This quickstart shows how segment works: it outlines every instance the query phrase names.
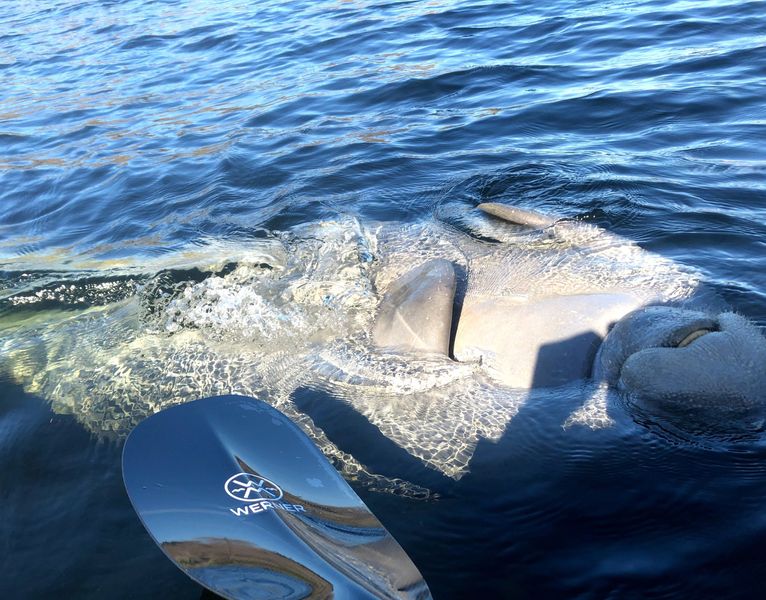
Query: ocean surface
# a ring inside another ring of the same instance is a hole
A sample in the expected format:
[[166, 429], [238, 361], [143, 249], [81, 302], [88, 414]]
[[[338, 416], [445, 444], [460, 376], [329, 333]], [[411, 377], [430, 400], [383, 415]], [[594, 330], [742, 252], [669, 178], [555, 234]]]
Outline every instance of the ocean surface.
[[[122, 487], [120, 457], [126, 429], [164, 402], [237, 387], [223, 376], [249, 374], [247, 363], [228, 369], [237, 357], [279, 345], [289, 359], [304, 330], [315, 336], [333, 301], [351, 315], [370, 299], [354, 277], [377, 257], [364, 228], [383, 221], [407, 227], [472, 210], [482, 201], [500, 202], [603, 228], [697, 275], [718, 298], [763, 328], [766, 320], [766, 1], [376, 1], [61, 1], [0, 3], [0, 596], [4, 598], [199, 598], [204, 592], [170, 563], [143, 530]], [[538, 403], [529, 402], [495, 439], [479, 439], [460, 477], [419, 478], [423, 468], [377, 458], [374, 434], [361, 461], [380, 481], [345, 470], [356, 490], [418, 565], [436, 598], [761, 598], [766, 580], [766, 439], [763, 434], [735, 437], [686, 436], [617, 408], [611, 428], [563, 428], [570, 405], [550, 394]], [[288, 303], [267, 314], [251, 284], [278, 261], [270, 248], [277, 241], [291, 252], [282, 267], [294, 276], [316, 307], [298, 315]], [[311, 416], [340, 449], [358, 447], [343, 432], [360, 421], [355, 411], [316, 409], [322, 394], [301, 388], [283, 403]], [[177, 343], [202, 331], [228, 346], [230, 358]], [[230, 302], [221, 314], [210, 312], [211, 298]], [[348, 275], [342, 295], [328, 284]], [[349, 243], [362, 266], [346, 264]], [[414, 472], [412, 488], [396, 486]]]

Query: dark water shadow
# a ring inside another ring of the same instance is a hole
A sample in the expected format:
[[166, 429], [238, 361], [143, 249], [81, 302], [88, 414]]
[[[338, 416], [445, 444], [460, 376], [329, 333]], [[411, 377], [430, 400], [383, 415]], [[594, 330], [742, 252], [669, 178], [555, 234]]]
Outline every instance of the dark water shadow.
[[25, 393], [19, 386], [0, 379], [0, 574], [0, 598], [147, 598], [152, 597], [199, 598], [200, 587], [187, 578], [168, 561], [143, 528], [133, 510], [123, 486], [121, 470], [122, 444], [99, 441], [82, 427], [73, 416], [56, 414], [42, 398]]
[[339, 449], [351, 455], [366, 467], [370, 472], [392, 478], [399, 478], [440, 493], [446, 493], [454, 484], [453, 480], [413, 456], [383, 434], [380, 429], [352, 407], [349, 403], [324, 391], [304, 387], [297, 390], [291, 395], [297, 409], [310, 417], [313, 421]]
[[[539, 426], [540, 409], [532, 391], [499, 440], [480, 439], [469, 466], [470, 471], [460, 480], [456, 481], [429, 467], [385, 436], [381, 430], [344, 400], [326, 392], [302, 387], [292, 395], [296, 407], [309, 416], [337, 447], [353, 456], [373, 473], [402, 479], [440, 493], [440, 502], [388, 507], [386, 499], [364, 498], [374, 510], [378, 510], [392, 532], [407, 541], [414, 536], [395, 516], [403, 510], [409, 515], [408, 522], [417, 522], [423, 536], [432, 541], [427, 552], [420, 551], [422, 544], [414, 542], [410, 551], [437, 598], [465, 598], [469, 597], [520, 598], [541, 597], [538, 592], [545, 590], [536, 575], [528, 574], [516, 554], [502, 543], [509, 533], [497, 529], [504, 526], [502, 517], [497, 514], [495, 496], [507, 494], [508, 482], [521, 482], [529, 488], [522, 493], [515, 489], [511, 497], [529, 498], [542, 491], [536, 480], [543, 477], [551, 459], [549, 455], [536, 455], [541, 449], [530, 442], [530, 434], [523, 428]], [[541, 347], [535, 366], [534, 383], [535, 388], [552, 388], [569, 384], [588, 374], [602, 339], [595, 331], [586, 333]], [[573, 404], [571, 394], [567, 401], [552, 407], [545, 417], [544, 432], [560, 426], [578, 406]], [[519, 466], [519, 439], [526, 439], [521, 445], [525, 463]], [[455, 544], [455, 530], [460, 531], [461, 543]], [[540, 544], [553, 543], [551, 539], [535, 539]], [[529, 552], [539, 552], [540, 548], [530, 545]], [[445, 528], [445, 514], [449, 514], [449, 526]], [[445, 565], [453, 565], [448, 574], [444, 572]], [[558, 587], [555, 583], [548, 590], [551, 594]], [[587, 393], [582, 398], [582, 404], [589, 400]]]

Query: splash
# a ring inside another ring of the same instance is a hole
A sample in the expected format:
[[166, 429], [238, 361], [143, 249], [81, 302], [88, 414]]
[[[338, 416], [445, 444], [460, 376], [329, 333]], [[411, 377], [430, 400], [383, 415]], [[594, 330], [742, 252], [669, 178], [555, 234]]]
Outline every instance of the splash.
[[[428, 493], [421, 487], [393, 477], [378, 477], [331, 441], [295, 403], [296, 390], [316, 390], [345, 403], [427, 468], [456, 480], [466, 474], [479, 440], [498, 440], [511, 420], [537, 396], [527, 390], [512, 390], [495, 384], [478, 363], [457, 363], [443, 356], [414, 356], [382, 351], [373, 347], [369, 335], [380, 298], [393, 279], [429, 258], [447, 258], [465, 272], [468, 292], [522, 298], [629, 288], [642, 297], [670, 299], [689, 298], [698, 284], [697, 277], [629, 243], [594, 228], [564, 224], [545, 231], [511, 235], [497, 244], [460, 232], [456, 227], [432, 220], [409, 224], [367, 224], [346, 216], [335, 221], [306, 224], [247, 247], [247, 252], [222, 252], [220, 244], [194, 249], [198, 262], [183, 262], [177, 255], [141, 266], [138, 260], [120, 273], [134, 282], [115, 300], [88, 304], [87, 289], [79, 290], [76, 274], [65, 289], [80, 304], [50, 311], [37, 318], [5, 319], [6, 335], [0, 343], [4, 369], [30, 392], [47, 399], [55, 411], [71, 413], [95, 435], [121, 437], [146, 416], [165, 407], [209, 395], [233, 393], [256, 396], [270, 402], [299, 424], [348, 477], [362, 479], [374, 488], [415, 495]], [[587, 392], [584, 398], [561, 394], [573, 407], [567, 425], [610, 426], [605, 394]], [[26, 290], [10, 296], [10, 305], [18, 307], [17, 299], [31, 292]]]

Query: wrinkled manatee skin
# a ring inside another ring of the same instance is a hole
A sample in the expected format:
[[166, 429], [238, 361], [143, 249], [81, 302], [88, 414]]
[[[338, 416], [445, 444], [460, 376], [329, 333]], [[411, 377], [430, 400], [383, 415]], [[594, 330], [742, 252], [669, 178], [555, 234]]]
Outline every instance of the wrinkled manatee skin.
[[732, 313], [724, 313], [718, 317], [719, 330], [705, 334], [684, 347], [647, 348], [631, 355], [622, 367], [619, 386], [633, 393], [638, 402], [648, 407], [657, 406], [669, 412], [679, 408], [696, 412], [707, 421], [714, 420], [716, 414], [724, 415], [738, 412], [756, 418], [766, 405], [766, 340], [756, 327], [743, 318]]
[[593, 378], [599, 381], [605, 381], [614, 387], [619, 383], [621, 371], [626, 360], [635, 353], [645, 348], [677, 347], [683, 339], [695, 330], [716, 330], [718, 325], [716, 320], [705, 313], [666, 306], [650, 306], [635, 311], [627, 315], [613, 326], [601, 347], [594, 363]]

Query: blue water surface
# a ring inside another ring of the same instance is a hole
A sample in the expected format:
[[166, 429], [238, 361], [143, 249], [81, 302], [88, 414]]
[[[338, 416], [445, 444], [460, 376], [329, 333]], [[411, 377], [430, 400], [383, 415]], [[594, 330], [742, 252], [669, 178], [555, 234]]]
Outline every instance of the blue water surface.
[[[88, 306], [105, 300], [88, 293], [88, 282], [109, 276], [107, 267], [127, 258], [140, 261], [213, 240], [245, 242], [294, 225], [340, 214], [407, 222], [427, 217], [446, 199], [504, 202], [597, 224], [700, 272], [722, 298], [761, 327], [766, 318], [766, 1], [583, 1], [519, 2], [338, 0], [332, 1], [80, 1], [0, 3], [0, 321], [20, 318], [19, 293], [48, 299], [39, 306]], [[523, 427], [546, 417], [531, 410], [497, 443], [480, 445], [470, 474], [442, 500], [414, 500], [360, 489], [363, 498], [406, 549], [438, 598], [757, 598], [766, 582], [766, 445], [760, 440], [721, 444], [690, 444], [648, 428], [633, 434], [616, 453], [598, 444], [600, 434], [571, 438], [546, 452]], [[119, 441], [101, 441], [0, 374], [0, 594], [4, 598], [198, 598], [202, 590], [171, 565], [141, 528], [122, 489]]]

